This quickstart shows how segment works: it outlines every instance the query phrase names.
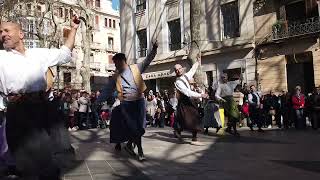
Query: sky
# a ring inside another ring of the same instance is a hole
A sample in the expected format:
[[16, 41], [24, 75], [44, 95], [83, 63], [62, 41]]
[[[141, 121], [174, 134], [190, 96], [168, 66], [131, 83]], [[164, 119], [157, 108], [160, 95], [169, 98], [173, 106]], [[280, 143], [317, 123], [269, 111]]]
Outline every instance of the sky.
[[112, 5], [113, 9], [117, 10], [119, 7], [120, 9], [119, 4], [119, 0], [112, 0]]

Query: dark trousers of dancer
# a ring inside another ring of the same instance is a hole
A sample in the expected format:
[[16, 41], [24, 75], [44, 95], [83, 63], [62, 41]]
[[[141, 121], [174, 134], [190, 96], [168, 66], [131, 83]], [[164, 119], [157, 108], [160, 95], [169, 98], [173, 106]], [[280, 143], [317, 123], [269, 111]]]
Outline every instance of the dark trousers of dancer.
[[199, 131], [202, 131], [202, 128], [200, 127], [201, 123], [201, 120], [200, 115], [198, 109], [194, 103], [186, 96], [182, 94], [178, 101], [177, 110], [174, 128], [176, 133], [180, 136], [182, 131], [184, 130], [188, 130], [192, 132], [192, 141], [197, 141], [197, 135]]
[[127, 147], [128, 145], [131, 151], [134, 142], [137, 146], [139, 155], [143, 155], [142, 141], [142, 137], [145, 132], [144, 125], [145, 127], [145, 118], [146, 114], [145, 109], [145, 103], [144, 99], [140, 99], [135, 101], [122, 101], [121, 104], [113, 109], [112, 114], [110, 125], [110, 143], [114, 143], [119, 144], [128, 141]]
[[251, 106], [250, 107], [250, 123], [248, 123], [248, 125], [252, 131], [252, 129], [254, 124], [256, 124], [259, 130], [260, 128], [261, 130], [263, 123], [260, 113], [261, 113], [261, 110], [255, 107]]
[[50, 180], [60, 180], [60, 169], [58, 164], [55, 160], [55, 156], [60, 152], [71, 147], [68, 140], [67, 133], [60, 133], [65, 130], [63, 119], [58, 111], [58, 104], [47, 100], [45, 94], [36, 94], [34, 95], [23, 95], [15, 100], [10, 102], [7, 107], [7, 117], [6, 132], [9, 149], [15, 159], [17, 168], [22, 174], [23, 178], [31, 179]]

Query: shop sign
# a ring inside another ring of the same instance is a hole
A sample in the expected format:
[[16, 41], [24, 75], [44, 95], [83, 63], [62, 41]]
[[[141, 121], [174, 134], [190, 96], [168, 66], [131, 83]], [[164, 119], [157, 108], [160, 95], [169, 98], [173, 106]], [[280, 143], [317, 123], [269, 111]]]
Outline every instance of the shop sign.
[[143, 79], [145, 80], [152, 79], [156, 79], [161, 78], [170, 77], [174, 75], [173, 73], [170, 73], [170, 70], [164, 70], [166, 71], [161, 71], [146, 73], [142, 74]]

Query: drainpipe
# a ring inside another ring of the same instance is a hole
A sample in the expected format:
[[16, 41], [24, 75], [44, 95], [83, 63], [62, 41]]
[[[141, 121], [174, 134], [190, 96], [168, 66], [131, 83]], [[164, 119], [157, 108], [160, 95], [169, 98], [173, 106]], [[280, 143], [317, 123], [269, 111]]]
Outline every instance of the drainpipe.
[[320, 0], [317, 0], [318, 8], [318, 15], [320, 18]]

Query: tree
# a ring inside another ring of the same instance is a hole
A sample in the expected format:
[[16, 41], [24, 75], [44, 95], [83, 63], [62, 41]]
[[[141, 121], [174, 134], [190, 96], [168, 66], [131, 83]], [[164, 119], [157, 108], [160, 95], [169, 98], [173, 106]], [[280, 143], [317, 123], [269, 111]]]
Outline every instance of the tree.
[[93, 13], [91, 8], [90, 5], [86, 5], [86, 4], [85, 0], [78, 0], [77, 2], [80, 7], [81, 11], [81, 15], [83, 22], [81, 25], [82, 45], [82, 49], [84, 53], [83, 58], [83, 63], [80, 72], [82, 79], [83, 86], [85, 91], [90, 92], [91, 92], [90, 79], [90, 64], [91, 44], [93, 25]]
[[[200, 32], [201, 12], [201, 1], [197, 0], [190, 0], [190, 21], [191, 37], [190, 52], [189, 50], [188, 58], [191, 62], [192, 64], [196, 63], [197, 59], [197, 58], [201, 58], [200, 39]], [[199, 67], [194, 77], [195, 82], [201, 86], [207, 86], [207, 85], [204, 80], [204, 75], [201, 67]]]
[[[35, 40], [39, 41], [39, 47], [50, 47], [54, 46], [57, 47], [61, 42], [61, 35], [60, 28], [65, 22], [59, 22], [56, 17], [54, 13], [55, 10], [59, 5], [60, 0], [5, 0], [3, 4], [0, 9], [0, 21], [5, 20], [15, 21], [20, 23], [26, 35], [29, 35], [24, 39], [29, 40]], [[25, 28], [30, 26], [34, 28]], [[45, 9], [41, 8], [44, 7]]]

